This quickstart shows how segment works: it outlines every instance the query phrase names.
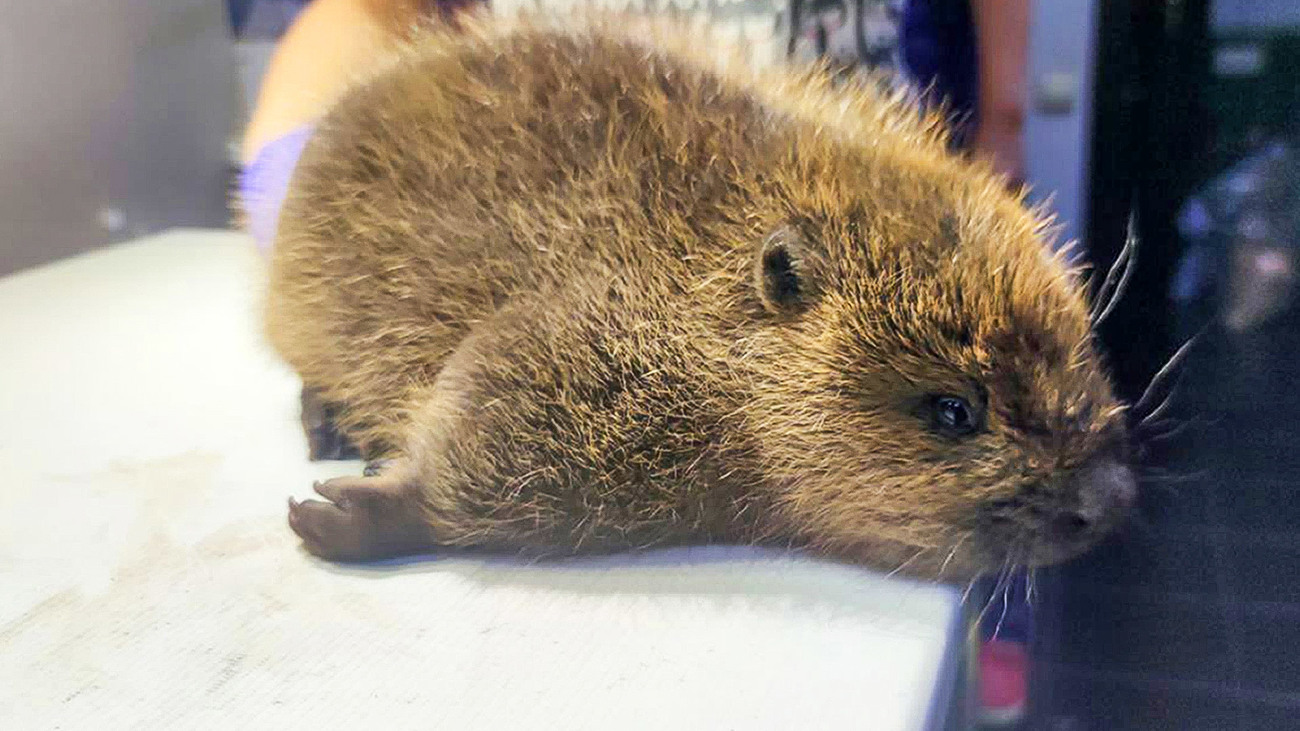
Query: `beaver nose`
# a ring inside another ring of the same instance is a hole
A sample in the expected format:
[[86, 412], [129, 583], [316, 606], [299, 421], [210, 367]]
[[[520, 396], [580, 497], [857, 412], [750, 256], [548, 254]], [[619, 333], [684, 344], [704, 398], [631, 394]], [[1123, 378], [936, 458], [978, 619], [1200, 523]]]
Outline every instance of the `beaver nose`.
[[1089, 464], [1075, 475], [1077, 502], [1072, 509], [1064, 511], [1053, 519], [1051, 524], [1053, 533], [1064, 539], [1075, 539], [1098, 528], [1104, 529], [1117, 522], [1132, 505], [1136, 495], [1136, 482], [1131, 469], [1109, 459]]

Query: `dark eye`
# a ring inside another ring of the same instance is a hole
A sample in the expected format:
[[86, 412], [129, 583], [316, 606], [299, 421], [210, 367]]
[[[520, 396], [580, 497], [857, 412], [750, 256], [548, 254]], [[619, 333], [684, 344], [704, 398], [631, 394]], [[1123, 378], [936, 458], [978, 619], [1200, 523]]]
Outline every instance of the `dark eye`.
[[933, 413], [934, 425], [939, 431], [953, 435], [965, 435], [974, 432], [977, 428], [977, 423], [974, 411], [968, 402], [963, 398], [954, 396], [938, 396], [933, 399]]

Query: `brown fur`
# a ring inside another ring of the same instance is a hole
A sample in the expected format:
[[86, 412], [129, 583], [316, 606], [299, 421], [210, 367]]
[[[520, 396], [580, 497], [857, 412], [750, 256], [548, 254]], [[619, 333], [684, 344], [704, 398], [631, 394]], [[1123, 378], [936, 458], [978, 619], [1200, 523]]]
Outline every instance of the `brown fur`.
[[[1106, 467], [1123, 437], [1121, 414], [1095, 353], [1080, 279], [1047, 246], [1043, 223], [987, 171], [948, 154], [939, 123], [866, 88], [829, 89], [817, 71], [778, 71], [759, 77], [594, 27], [560, 30], [524, 26], [429, 38], [342, 99], [306, 149], [283, 213], [271, 271], [267, 324], [270, 340], [308, 385], [342, 406], [341, 425], [369, 453], [398, 457], [386, 480], [408, 485], [438, 543], [561, 553], [701, 541], [781, 542], [868, 564], [951, 578], [1006, 561], [1049, 562], [1078, 551], [1106, 532], [1127, 500], [1092, 495], [1094, 478], [1128, 474]], [[980, 433], [958, 439], [932, 430], [924, 408], [933, 394], [953, 394], [987, 405]], [[793, 304], [766, 297], [761, 252], [783, 246], [801, 282]], [[1090, 504], [1097, 519], [1080, 538], [1052, 540], [1045, 525]]]

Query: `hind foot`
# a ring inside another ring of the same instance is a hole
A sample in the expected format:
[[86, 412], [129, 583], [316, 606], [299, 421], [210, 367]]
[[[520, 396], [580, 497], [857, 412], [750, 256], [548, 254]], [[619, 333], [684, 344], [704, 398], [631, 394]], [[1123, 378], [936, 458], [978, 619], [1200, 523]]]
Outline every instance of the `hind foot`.
[[289, 501], [289, 524], [309, 552], [321, 558], [334, 561], [365, 561], [427, 552], [436, 545], [432, 529], [423, 520], [414, 487], [392, 476], [386, 475], [337, 478], [315, 484], [315, 491], [327, 500]]

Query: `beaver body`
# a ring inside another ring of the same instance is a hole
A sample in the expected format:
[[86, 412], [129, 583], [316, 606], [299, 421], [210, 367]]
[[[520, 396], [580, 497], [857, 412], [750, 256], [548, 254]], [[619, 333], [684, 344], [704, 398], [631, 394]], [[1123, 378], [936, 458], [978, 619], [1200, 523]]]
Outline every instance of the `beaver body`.
[[999, 564], [1050, 562], [1081, 551], [1113, 527], [1132, 498], [1133, 481], [1122, 461], [1123, 421], [1093, 346], [1087, 306], [1077, 275], [1049, 251], [1041, 221], [986, 171], [949, 156], [938, 124], [867, 88], [828, 89], [814, 72], [781, 71], [759, 78], [723, 70], [689, 54], [592, 26], [579, 29], [491, 28], [431, 37], [339, 101], [305, 149], [284, 207], [273, 256], [267, 314], [269, 339], [309, 387], [339, 408], [339, 425], [368, 455], [389, 459], [380, 475], [332, 481], [317, 488], [329, 500], [291, 504], [290, 522], [312, 552], [335, 559], [365, 558], [446, 546], [477, 546], [546, 555], [713, 541], [789, 544], [865, 564], [951, 580]]

